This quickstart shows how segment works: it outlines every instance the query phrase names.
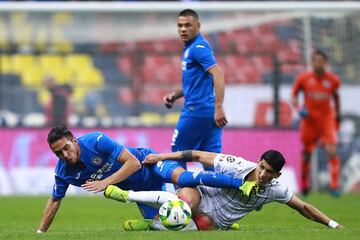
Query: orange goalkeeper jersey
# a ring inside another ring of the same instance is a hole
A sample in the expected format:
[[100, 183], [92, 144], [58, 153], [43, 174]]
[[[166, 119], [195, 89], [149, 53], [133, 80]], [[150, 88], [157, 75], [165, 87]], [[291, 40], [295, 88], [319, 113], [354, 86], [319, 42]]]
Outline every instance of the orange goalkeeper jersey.
[[292, 90], [292, 96], [297, 96], [300, 91], [303, 91], [304, 95], [304, 103], [309, 113], [309, 117], [314, 118], [324, 118], [328, 117], [333, 116], [332, 100], [331, 102], [333, 93], [339, 88], [340, 84], [340, 80], [338, 76], [330, 72], [325, 72], [325, 74], [319, 78], [315, 74], [312, 70], [299, 75], [296, 80]]

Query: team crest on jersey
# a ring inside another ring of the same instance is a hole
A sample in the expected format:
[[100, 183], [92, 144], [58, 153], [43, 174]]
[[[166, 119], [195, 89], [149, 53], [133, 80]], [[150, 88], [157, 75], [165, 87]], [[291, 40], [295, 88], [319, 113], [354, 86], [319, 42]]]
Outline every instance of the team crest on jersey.
[[226, 159], [227, 162], [231, 163], [235, 162], [236, 159], [232, 156], [228, 156]]
[[103, 161], [102, 159], [98, 157], [94, 157], [92, 160], [92, 164], [96, 166], [100, 166]]
[[331, 82], [328, 80], [324, 80], [323, 82], [323, 86], [327, 88], [330, 88], [331, 86]]

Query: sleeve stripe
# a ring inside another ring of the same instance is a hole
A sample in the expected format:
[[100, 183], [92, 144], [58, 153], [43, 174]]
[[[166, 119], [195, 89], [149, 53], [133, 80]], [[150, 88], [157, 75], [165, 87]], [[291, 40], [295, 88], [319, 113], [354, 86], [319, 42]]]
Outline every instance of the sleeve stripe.
[[205, 70], [206, 72], [214, 66], [219, 65], [216, 63], [212, 65], [211, 65], [206, 69]]

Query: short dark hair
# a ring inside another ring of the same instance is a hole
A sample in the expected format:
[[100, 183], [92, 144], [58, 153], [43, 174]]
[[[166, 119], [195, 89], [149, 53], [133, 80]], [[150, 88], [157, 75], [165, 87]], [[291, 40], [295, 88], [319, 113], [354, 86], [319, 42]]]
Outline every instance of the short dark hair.
[[70, 130], [69, 131], [66, 124], [62, 124], [52, 128], [49, 132], [47, 137], [47, 141], [49, 145], [50, 145], [62, 138], [65, 137], [69, 139], [73, 139], [74, 137]]
[[192, 16], [194, 18], [199, 19], [199, 16], [195, 10], [191, 9], [185, 9], [181, 11], [178, 15], [178, 17], [183, 16]]
[[282, 168], [285, 164], [285, 159], [281, 153], [279, 151], [275, 150], [269, 150], [262, 154], [261, 159], [261, 160], [265, 160], [276, 172], [280, 172]]
[[313, 52], [313, 56], [312, 54], [313, 58], [315, 55], [319, 55], [323, 57], [327, 62], [328, 58], [328, 55], [323, 51], [319, 49], [317, 49]]

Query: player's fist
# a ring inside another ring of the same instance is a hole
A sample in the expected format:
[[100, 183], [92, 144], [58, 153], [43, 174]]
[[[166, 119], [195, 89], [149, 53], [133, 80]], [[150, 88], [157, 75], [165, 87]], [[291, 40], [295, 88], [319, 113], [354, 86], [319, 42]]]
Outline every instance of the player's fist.
[[176, 99], [175, 100], [175, 96], [174, 93], [170, 93], [172, 94], [168, 94], [164, 96], [163, 101], [165, 105], [168, 109], [171, 109]]

